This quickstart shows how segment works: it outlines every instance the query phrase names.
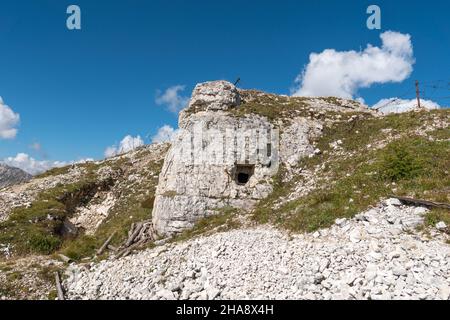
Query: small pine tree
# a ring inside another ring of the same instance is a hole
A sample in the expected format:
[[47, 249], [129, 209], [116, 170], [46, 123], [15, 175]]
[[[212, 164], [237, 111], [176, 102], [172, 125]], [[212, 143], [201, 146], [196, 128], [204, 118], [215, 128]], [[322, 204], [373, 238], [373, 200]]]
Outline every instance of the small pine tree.
[[394, 142], [387, 147], [386, 152], [382, 160], [382, 176], [386, 179], [392, 181], [398, 181], [404, 179], [410, 179], [418, 175], [422, 168], [421, 164], [414, 155], [411, 151], [408, 146], [400, 142]]

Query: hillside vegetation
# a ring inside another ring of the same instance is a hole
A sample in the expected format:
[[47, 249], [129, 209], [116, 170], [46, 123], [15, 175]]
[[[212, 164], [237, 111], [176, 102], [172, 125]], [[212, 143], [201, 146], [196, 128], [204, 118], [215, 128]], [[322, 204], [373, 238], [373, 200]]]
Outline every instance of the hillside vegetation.
[[[60, 252], [75, 260], [93, 256], [95, 252], [111, 234], [115, 233], [112, 244], [118, 245], [124, 240], [132, 223], [151, 217], [153, 198], [157, 182], [157, 178], [162, 165], [162, 154], [158, 154], [156, 158], [149, 150], [143, 149], [132, 153], [130, 157], [123, 156], [97, 163], [78, 164], [75, 168], [69, 167], [53, 169], [34, 179], [52, 179], [68, 173], [72, 170], [80, 170], [82, 173], [77, 180], [58, 184], [54, 187], [42, 190], [31, 203], [13, 209], [6, 221], [0, 223], [0, 245], [9, 250], [9, 255], [20, 256], [31, 254], [41, 254], [48, 255]], [[108, 215], [95, 230], [92, 234], [88, 235], [82, 232], [72, 233], [69, 219], [74, 216], [80, 207], [85, 207], [96, 202], [101, 203], [106, 194], [112, 194], [115, 200], [114, 204], [110, 209]]]
[[[339, 218], [350, 218], [392, 196], [404, 196], [440, 202], [450, 202], [450, 130], [448, 126], [450, 115], [449, 109], [405, 113], [381, 116], [358, 107], [346, 108], [349, 101], [332, 98], [319, 98], [314, 100], [329, 106], [321, 110], [311, 108], [308, 99], [283, 97], [261, 94], [230, 112], [237, 117], [244, 117], [250, 114], [257, 114], [267, 118], [277, 126], [289, 123], [289, 118], [295, 116], [320, 119], [324, 125], [322, 134], [312, 141], [317, 151], [313, 156], [301, 159], [295, 167], [282, 167], [273, 179], [273, 192], [248, 212], [227, 207], [218, 210], [218, 214], [200, 220], [193, 229], [184, 232], [173, 238], [172, 242], [184, 241], [197, 236], [236, 229], [250, 225], [270, 224], [292, 233], [312, 232], [330, 226]], [[0, 279], [0, 295], [23, 297], [25, 293], [21, 290], [14, 292], [14, 286], [23, 286], [24, 275], [19, 270], [30, 268], [38, 275], [36, 285], [50, 288], [53, 280], [48, 274], [65, 266], [52, 262], [49, 266], [41, 261], [34, 263], [22, 261], [27, 257], [46, 256], [53, 262], [61, 253], [75, 261], [102, 260], [108, 253], [97, 256], [96, 251], [113, 234], [111, 245], [116, 248], [124, 242], [133, 223], [150, 219], [158, 177], [169, 145], [151, 145], [111, 159], [54, 169], [40, 175], [18, 189], [21, 196], [10, 203], [20, 203], [0, 215], [0, 235], [0, 269], [4, 273]], [[449, 211], [433, 209], [427, 213], [423, 229], [442, 221], [450, 225]], [[71, 222], [77, 215], [82, 221], [84, 209], [89, 213], [90, 207], [94, 214], [99, 208], [108, 212], [106, 216], [101, 215], [93, 222], [88, 219], [74, 233]], [[26, 266], [20, 269], [14, 265]]]
[[[304, 175], [299, 175], [287, 182], [283, 179], [286, 170], [281, 170], [275, 180], [275, 189], [271, 196], [260, 203], [253, 213], [255, 220], [262, 223], [271, 222], [293, 231], [311, 231], [330, 226], [336, 218], [351, 217], [390, 195], [406, 196], [449, 203], [450, 187], [450, 131], [448, 124], [450, 113], [448, 109], [428, 112], [413, 112], [401, 114], [394, 114], [383, 117], [365, 116], [349, 124], [350, 115], [343, 116], [343, 120], [325, 128], [324, 134], [315, 142], [321, 153], [313, 158], [303, 159], [299, 165], [303, 172], [313, 172], [317, 187], [306, 195], [283, 203], [274, 208], [275, 204], [290, 194], [296, 186], [304, 182]], [[448, 212], [441, 210], [433, 210], [429, 218], [430, 223], [439, 220], [449, 221]]]

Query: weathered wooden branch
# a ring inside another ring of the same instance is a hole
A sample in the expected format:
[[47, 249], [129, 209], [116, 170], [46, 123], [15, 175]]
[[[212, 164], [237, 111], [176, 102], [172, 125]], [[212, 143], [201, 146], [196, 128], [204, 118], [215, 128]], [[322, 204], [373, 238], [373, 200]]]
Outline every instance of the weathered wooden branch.
[[69, 263], [73, 260], [68, 257], [62, 254], [58, 254], [58, 255], [62, 261], [66, 263]]
[[133, 223], [131, 227], [129, 233], [128, 231], [129, 236], [126, 242], [119, 248], [114, 248], [117, 253], [115, 257], [118, 258], [126, 256], [132, 252], [135, 249], [143, 245], [149, 241], [154, 240], [154, 234], [153, 225], [151, 220], [147, 220], [135, 224]]
[[131, 245], [134, 241], [135, 239], [139, 234], [143, 226], [143, 223], [138, 223], [135, 228], [131, 235], [125, 244], [125, 247], [127, 247]]
[[104, 243], [97, 252], [97, 255], [101, 255], [106, 248], [107, 248], [109, 244], [112, 240], [116, 233], [116, 231], [114, 231], [110, 236]]
[[129, 246], [124, 248], [118, 253], [116, 257], [117, 259], [129, 255], [132, 251], [145, 243], [145, 240], [141, 240]]
[[449, 209], [450, 211], [450, 204], [431, 201], [426, 200], [416, 199], [408, 197], [392, 196], [389, 197], [395, 198], [399, 200], [404, 203], [409, 204], [420, 206], [432, 207], [439, 208]]
[[151, 222], [144, 222], [140, 232], [139, 233], [136, 239], [139, 240], [145, 238], [146, 236], [147, 231], [151, 228], [150, 227]]
[[60, 277], [58, 271], [56, 271], [55, 274], [55, 280], [57, 291], [58, 300], [65, 300], [64, 295], [64, 293], [61, 284]]
[[133, 222], [131, 225], [130, 230], [128, 232], [128, 238], [130, 238], [133, 233], [135, 227], [135, 223]]
[[118, 248], [114, 246], [109, 244], [107, 247], [108, 250], [116, 252], [117, 250], [118, 252]]

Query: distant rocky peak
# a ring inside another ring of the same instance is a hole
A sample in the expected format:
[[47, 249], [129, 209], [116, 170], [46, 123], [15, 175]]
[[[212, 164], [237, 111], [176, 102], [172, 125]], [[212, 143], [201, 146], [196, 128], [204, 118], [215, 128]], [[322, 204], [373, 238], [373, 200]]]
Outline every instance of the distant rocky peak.
[[18, 168], [8, 166], [8, 165], [0, 163], [0, 189], [6, 187], [16, 184], [29, 181], [32, 177], [32, 175]]

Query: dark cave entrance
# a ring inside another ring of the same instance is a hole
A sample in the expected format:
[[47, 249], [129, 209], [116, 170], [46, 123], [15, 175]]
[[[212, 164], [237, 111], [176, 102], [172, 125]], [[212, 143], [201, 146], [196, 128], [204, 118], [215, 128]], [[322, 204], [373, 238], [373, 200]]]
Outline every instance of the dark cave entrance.
[[243, 185], [247, 184], [254, 172], [255, 165], [243, 164], [239, 164], [235, 166], [234, 172], [234, 176], [235, 182], [239, 185]]

